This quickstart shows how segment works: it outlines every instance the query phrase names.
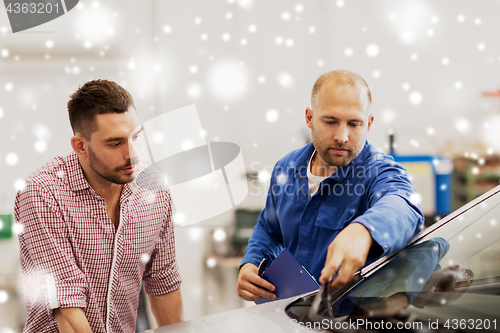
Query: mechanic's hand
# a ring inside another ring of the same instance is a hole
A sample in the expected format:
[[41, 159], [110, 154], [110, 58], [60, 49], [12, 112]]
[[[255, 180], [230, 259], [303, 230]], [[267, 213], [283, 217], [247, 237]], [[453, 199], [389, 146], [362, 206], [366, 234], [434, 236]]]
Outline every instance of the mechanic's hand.
[[463, 288], [455, 289], [455, 285], [460, 274], [460, 268], [457, 264], [446, 268], [434, 271], [424, 285], [422, 289], [413, 302], [412, 305], [420, 308], [429, 307], [439, 307], [448, 304], [458, 298], [467, 288]]
[[373, 241], [369, 232], [361, 223], [352, 223], [339, 233], [329, 245], [325, 265], [322, 271], [319, 280], [320, 283], [326, 283], [328, 280], [337, 270], [341, 266], [337, 277], [332, 281], [331, 288], [334, 290], [338, 289], [351, 280], [356, 272], [364, 266], [368, 253]]
[[266, 297], [275, 301], [276, 297], [271, 291], [275, 291], [275, 286], [259, 276], [258, 275], [258, 269], [255, 265], [250, 263], [246, 263], [240, 269], [237, 287], [238, 295], [241, 298], [247, 301], [253, 301], [262, 297]]

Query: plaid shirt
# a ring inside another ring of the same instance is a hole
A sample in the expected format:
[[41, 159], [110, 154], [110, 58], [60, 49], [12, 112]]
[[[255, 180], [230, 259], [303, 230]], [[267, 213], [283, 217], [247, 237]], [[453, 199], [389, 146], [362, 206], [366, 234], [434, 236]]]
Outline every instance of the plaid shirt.
[[19, 235], [21, 266], [24, 274], [27, 317], [24, 332], [58, 332], [57, 323], [51, 311], [56, 308], [76, 307], [83, 308], [87, 319], [93, 332], [135, 332], [139, 293], [143, 281], [146, 294], [161, 295], [177, 290], [181, 283], [175, 256], [175, 247], [170, 196], [158, 175], [143, 167], [133, 183], [124, 185], [120, 199], [120, 222], [117, 229], [106, 213], [105, 200], [96, 194], [85, 179], [76, 153], [72, 152], [65, 157], [57, 157], [29, 177], [25, 189], [16, 194], [15, 219], [24, 229]]

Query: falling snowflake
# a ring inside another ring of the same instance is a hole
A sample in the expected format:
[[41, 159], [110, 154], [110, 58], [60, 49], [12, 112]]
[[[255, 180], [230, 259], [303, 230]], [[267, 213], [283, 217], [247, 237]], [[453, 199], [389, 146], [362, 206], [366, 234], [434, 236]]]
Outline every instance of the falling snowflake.
[[170, 34], [172, 31], [172, 29], [170, 25], [167, 25], [163, 26], [163, 32], [166, 34]]
[[466, 118], [462, 117], [456, 117], [453, 122], [455, 129], [459, 132], [463, 134], [468, 134], [471, 130], [472, 127], [470, 123]]
[[210, 257], [210, 258], [207, 259], [206, 262], [207, 267], [212, 268], [214, 268], [216, 266], [217, 262], [215, 258]]
[[266, 112], [266, 121], [272, 123], [276, 122], [279, 118], [279, 114], [277, 110], [273, 109], [271, 109]]
[[366, 49], [368, 56], [372, 57], [376, 57], [379, 53], [379, 47], [375, 44], [369, 44]]
[[422, 94], [420, 92], [414, 91], [416, 92], [412, 92], [409, 96], [410, 103], [414, 105], [417, 105], [421, 103], [423, 99]]
[[147, 253], [143, 253], [140, 258], [141, 262], [145, 264], [147, 264], [150, 260], [150, 255]]
[[191, 65], [189, 68], [189, 72], [192, 74], [196, 74], [198, 71], [198, 67], [195, 65]]
[[285, 88], [292, 88], [294, 85], [295, 81], [291, 74], [290, 74], [286, 72], [280, 72], [277, 76], [277, 80], [280, 85]]
[[13, 152], [9, 153], [8, 153], [5, 158], [6, 163], [10, 166], [13, 166], [17, 164], [19, 160], [19, 158], [17, 154]]
[[225, 230], [221, 228], [218, 228], [214, 231], [213, 236], [214, 241], [218, 242], [222, 242], [223, 241], [227, 238], [227, 234]]

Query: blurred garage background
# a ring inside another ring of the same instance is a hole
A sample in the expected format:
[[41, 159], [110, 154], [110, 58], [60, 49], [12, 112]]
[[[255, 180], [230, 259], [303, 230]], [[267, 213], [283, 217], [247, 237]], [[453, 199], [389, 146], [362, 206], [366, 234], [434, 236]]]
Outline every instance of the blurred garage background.
[[0, 333], [21, 332], [25, 318], [22, 276], [20, 272], [16, 225], [12, 218], [15, 193], [22, 188], [27, 175], [56, 155], [66, 155], [70, 150], [71, 131], [66, 108], [68, 97], [78, 86], [91, 79], [104, 78], [115, 81], [130, 91], [143, 121], [172, 110], [195, 103], [207, 141], [233, 142], [240, 146], [245, 164], [249, 194], [239, 206], [221, 215], [187, 227], [176, 226], [177, 257], [184, 282], [182, 288], [186, 319], [250, 305], [238, 299], [235, 288], [239, 261], [258, 214], [264, 205], [269, 178], [274, 163], [291, 150], [301, 147], [311, 139], [303, 117], [313, 83], [324, 72], [336, 69], [350, 69], [365, 78], [372, 90], [375, 121], [368, 137], [370, 142], [406, 166], [420, 194], [427, 225], [497, 185], [500, 179], [500, 45], [498, 41], [500, 0], [312, 0], [302, 1], [268, 0], [107, 0], [99, 1], [81, 0], [76, 8], [56, 20], [13, 35], [5, 10], [0, 11]]

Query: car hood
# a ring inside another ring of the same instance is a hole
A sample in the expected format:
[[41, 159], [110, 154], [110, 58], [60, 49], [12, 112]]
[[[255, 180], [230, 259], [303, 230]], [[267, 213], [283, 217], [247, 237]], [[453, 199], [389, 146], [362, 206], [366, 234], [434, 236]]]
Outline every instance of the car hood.
[[188, 333], [211, 332], [215, 333], [226, 332], [251, 333], [280, 333], [297, 332], [294, 328], [292, 319], [285, 314], [285, 307], [296, 298], [290, 298], [258, 305], [254, 305], [240, 309], [215, 314], [184, 322], [146, 331], [144, 333], [148, 333], [152, 332], [157, 333]]

